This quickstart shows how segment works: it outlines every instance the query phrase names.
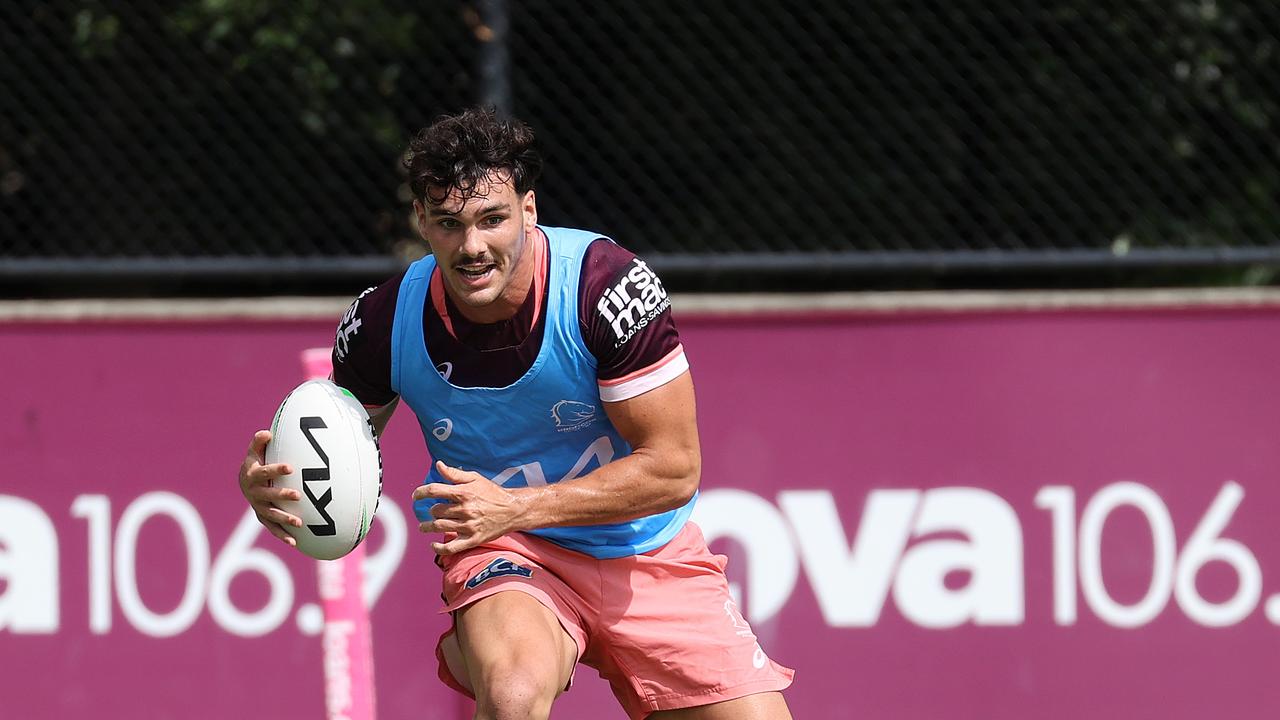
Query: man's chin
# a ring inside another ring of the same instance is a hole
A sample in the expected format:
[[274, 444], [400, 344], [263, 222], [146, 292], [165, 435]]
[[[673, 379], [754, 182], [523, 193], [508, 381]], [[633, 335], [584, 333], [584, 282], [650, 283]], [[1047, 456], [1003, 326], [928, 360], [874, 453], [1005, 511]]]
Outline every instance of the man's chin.
[[493, 302], [493, 293], [489, 292], [488, 288], [478, 290], [465, 290], [461, 292], [454, 298], [456, 302], [467, 307], [478, 309], [486, 307]]
[[479, 287], [470, 287], [466, 285], [453, 287], [452, 300], [456, 303], [469, 308], [480, 309], [491, 305], [497, 297], [498, 292], [493, 282]]

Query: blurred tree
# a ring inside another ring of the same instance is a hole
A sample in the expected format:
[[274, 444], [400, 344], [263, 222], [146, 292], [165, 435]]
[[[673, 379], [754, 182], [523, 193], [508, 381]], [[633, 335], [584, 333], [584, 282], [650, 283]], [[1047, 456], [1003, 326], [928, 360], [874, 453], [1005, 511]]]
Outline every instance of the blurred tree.
[[[851, 251], [926, 252], [1101, 250], [1121, 255], [1139, 248], [1214, 248], [1280, 244], [1280, 66], [1280, 6], [1269, 0], [1057, 0], [995, 4], [978, 0], [818, 0], [781, 4], [765, 0], [669, 0], [608, 4], [580, 2], [510, 4], [516, 113], [533, 121], [552, 156], [539, 194], [547, 216], [610, 231], [646, 253], [799, 252]], [[465, 25], [466, 0], [166, 0], [144, 2], [9, 0], [0, 8], [0, 138], [0, 254], [107, 255], [380, 254], [404, 227], [396, 160], [406, 137], [435, 114], [470, 102], [477, 29]]]
[[[1277, 243], [1275, 103], [1280, 91], [1274, 48], [1280, 40], [1280, 7], [1267, 0], [1060, 0], [996, 4], [959, 0], [941, 5], [931, 0], [820, 0], [782, 5], [766, 0], [706, 0], [693, 7], [679, 0], [652, 0], [642, 6], [619, 4], [606, 13], [575, 13], [544, 3], [513, 4], [517, 112], [543, 127], [559, 158], [541, 196], [555, 213], [614, 231], [649, 252], [1100, 250], [1123, 254], [1143, 244], [1169, 248]], [[610, 59], [608, 66], [581, 62], [582, 57]]]
[[1280, 95], [1280, 7], [1260, 0], [1179, 0], [1173, 3], [1136, 0], [1108, 3], [1061, 0], [999, 13], [972, 4], [950, 10], [947, 25], [970, 29], [963, 39], [966, 52], [941, 59], [931, 73], [965, 88], [955, 96], [966, 121], [945, 123], [967, 149], [965, 167], [958, 173], [952, 214], [970, 212], [980, 220], [973, 229], [1012, 249], [1048, 243], [1051, 247], [1108, 246], [1118, 255], [1137, 247], [1211, 247], [1280, 243], [1280, 147], [1276, 132]]
[[[225, 255], [383, 255], [406, 234], [398, 158], [409, 134], [433, 115], [464, 103], [468, 89], [462, 54], [450, 49], [464, 43], [456, 1], [423, 5], [415, 0], [172, 0], [156, 3], [73, 0], [50, 6], [28, 0], [0, 11], [12, 17], [38, 61], [58, 68], [39, 85], [20, 75], [14, 85], [42, 92], [20, 110], [29, 119], [27, 145], [45, 148], [28, 185], [25, 223], [59, 252], [74, 255], [220, 256]], [[79, 231], [95, 227], [92, 238]]]
[[349, 0], [337, 3], [320, 0], [188, 0], [170, 14], [171, 28], [211, 56], [223, 58], [234, 73], [287, 75], [301, 101], [299, 120], [309, 131], [321, 135], [349, 126], [354, 111], [359, 123], [356, 129], [384, 146], [394, 148], [404, 143], [403, 129], [389, 100], [401, 92], [400, 81], [420, 46], [435, 42], [422, 16], [411, 7], [382, 0]]
[[[258, 83], [277, 88], [287, 85], [290, 97], [297, 102], [297, 119], [304, 128], [320, 136], [341, 128], [349, 128], [354, 114], [358, 132], [387, 147], [398, 147], [404, 140], [394, 100], [402, 92], [401, 81], [422, 47], [438, 44], [423, 14], [414, 4], [389, 0], [349, 0], [338, 4], [319, 0], [181, 0], [155, 15], [134, 9], [127, 18], [134, 31], [154, 31], [159, 23], [174, 40], [170, 52], [201, 54], [228, 72], [231, 82]], [[85, 60], [110, 55], [121, 34], [122, 23], [119, 4], [88, 0], [79, 3], [72, 30], [73, 45]]]

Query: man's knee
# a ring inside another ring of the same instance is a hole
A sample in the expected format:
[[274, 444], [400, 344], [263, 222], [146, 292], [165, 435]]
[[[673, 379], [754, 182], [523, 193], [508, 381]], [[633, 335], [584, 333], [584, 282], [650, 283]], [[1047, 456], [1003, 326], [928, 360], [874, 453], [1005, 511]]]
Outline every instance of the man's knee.
[[575, 644], [552, 611], [532, 596], [521, 592], [498, 592], [460, 610], [456, 616], [457, 635], [472, 690], [477, 700], [477, 719], [509, 720], [547, 717], [553, 701], [568, 682], [576, 659]]
[[472, 674], [473, 689], [477, 702], [476, 720], [541, 720], [548, 717], [552, 703], [559, 692], [556, 679], [545, 673], [533, 672], [526, 668], [500, 664], [495, 664]]

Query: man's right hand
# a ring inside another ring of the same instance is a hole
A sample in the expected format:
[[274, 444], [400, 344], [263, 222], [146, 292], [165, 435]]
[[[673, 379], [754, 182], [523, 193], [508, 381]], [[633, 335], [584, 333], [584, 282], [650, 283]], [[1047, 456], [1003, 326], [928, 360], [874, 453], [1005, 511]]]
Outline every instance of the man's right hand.
[[301, 500], [301, 493], [296, 490], [274, 486], [277, 478], [291, 473], [292, 469], [286, 464], [265, 464], [265, 448], [272, 438], [271, 431], [260, 430], [255, 435], [249, 446], [246, 457], [239, 472], [240, 489], [261, 523], [276, 537], [292, 547], [296, 547], [296, 540], [284, 529], [286, 525], [302, 527], [302, 519], [277, 508], [275, 503]]

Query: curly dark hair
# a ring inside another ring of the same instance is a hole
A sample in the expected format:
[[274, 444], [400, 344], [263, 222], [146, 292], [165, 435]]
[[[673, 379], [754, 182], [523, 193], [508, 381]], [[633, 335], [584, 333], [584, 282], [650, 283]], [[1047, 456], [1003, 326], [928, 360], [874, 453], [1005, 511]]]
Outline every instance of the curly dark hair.
[[414, 197], [432, 204], [440, 204], [452, 191], [457, 190], [464, 201], [477, 196], [477, 186], [496, 171], [501, 181], [512, 180], [516, 192], [522, 195], [532, 188], [541, 171], [542, 159], [533, 147], [534, 133], [526, 124], [516, 119], [500, 119], [492, 109], [473, 108], [454, 115], [442, 115], [419, 132], [410, 142], [404, 165], [408, 171], [410, 187]]

